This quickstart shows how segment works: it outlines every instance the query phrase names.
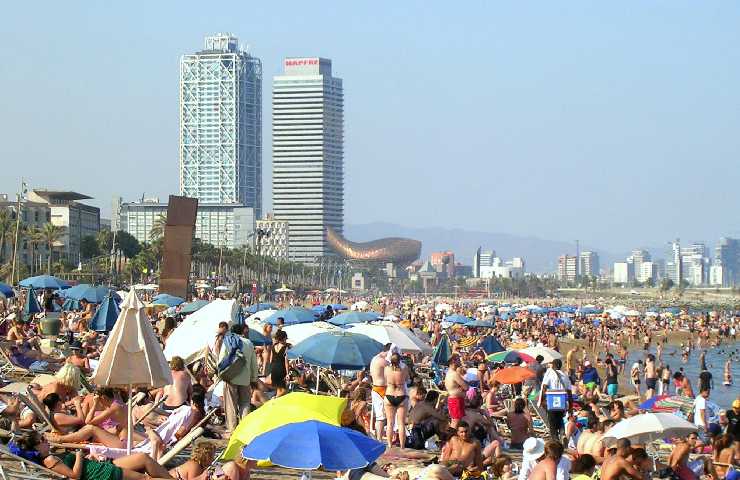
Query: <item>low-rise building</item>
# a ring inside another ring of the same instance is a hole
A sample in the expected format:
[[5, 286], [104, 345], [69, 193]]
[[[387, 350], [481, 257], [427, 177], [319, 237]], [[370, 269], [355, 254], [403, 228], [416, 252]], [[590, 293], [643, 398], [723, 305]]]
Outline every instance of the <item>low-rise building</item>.
[[80, 249], [82, 238], [89, 236], [95, 237], [100, 230], [100, 208], [82, 203], [79, 201], [93, 198], [86, 195], [70, 191], [62, 191], [35, 189], [28, 193], [28, 200], [37, 203], [46, 203], [50, 210], [50, 222], [54, 225], [64, 228], [58, 245], [54, 247], [54, 256], [58, 255], [70, 262], [76, 264], [81, 258]]
[[269, 213], [266, 218], [261, 220], [256, 220], [256, 235], [255, 244], [259, 241], [260, 254], [270, 257], [286, 261], [288, 260], [289, 250], [289, 226], [288, 221], [280, 220], [276, 220]]

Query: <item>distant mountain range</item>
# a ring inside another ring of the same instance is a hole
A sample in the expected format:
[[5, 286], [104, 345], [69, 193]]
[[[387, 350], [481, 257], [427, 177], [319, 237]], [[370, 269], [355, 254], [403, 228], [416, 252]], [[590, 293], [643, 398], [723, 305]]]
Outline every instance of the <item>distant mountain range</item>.
[[[528, 236], [439, 227], [407, 227], [390, 223], [376, 222], [367, 224], [345, 225], [344, 234], [348, 240], [363, 242], [385, 237], [406, 237], [422, 241], [422, 259], [426, 259], [431, 252], [450, 250], [456, 254], [456, 261], [470, 266], [475, 252], [480, 245], [485, 250], [494, 250], [500, 258], [508, 260], [515, 256], [525, 258], [527, 272], [541, 273], [557, 271], [557, 258], [564, 253], [575, 254], [575, 245], [571, 243]], [[613, 253], [604, 251], [596, 246], [582, 245], [581, 250], [595, 250], [599, 255], [602, 268], [607, 268], [612, 262], [623, 261], [629, 253]], [[662, 249], [648, 249], [655, 257], [662, 257]]]

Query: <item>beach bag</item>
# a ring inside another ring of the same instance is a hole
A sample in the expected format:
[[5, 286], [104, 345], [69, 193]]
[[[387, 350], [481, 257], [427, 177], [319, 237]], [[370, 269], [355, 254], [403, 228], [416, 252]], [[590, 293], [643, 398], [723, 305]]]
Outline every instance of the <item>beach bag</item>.
[[218, 377], [225, 382], [229, 382], [235, 378], [246, 366], [246, 360], [242, 352], [243, 345], [242, 341], [235, 335], [227, 335], [224, 339], [223, 347], [229, 348], [229, 352], [218, 365]]

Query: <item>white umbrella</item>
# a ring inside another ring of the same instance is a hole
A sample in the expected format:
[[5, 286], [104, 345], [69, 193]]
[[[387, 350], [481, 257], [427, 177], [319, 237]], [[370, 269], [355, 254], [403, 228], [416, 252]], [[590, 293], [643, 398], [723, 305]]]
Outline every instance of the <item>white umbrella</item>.
[[218, 286], [214, 289], [217, 291], [227, 291], [231, 290], [231, 287], [224, 286], [222, 285], [223, 286]]
[[245, 323], [251, 328], [261, 330], [264, 325], [264, 319], [270, 316], [278, 310], [272, 309], [265, 309], [267, 310], [262, 310], [246, 318]]
[[373, 323], [359, 324], [353, 324], [348, 330], [353, 333], [357, 333], [365, 335], [377, 341], [382, 344], [393, 343], [404, 353], [420, 353], [427, 354], [433, 352], [431, 346], [425, 343], [417, 337], [410, 330], [395, 323], [387, 321], [382, 321]]
[[547, 347], [541, 346], [533, 346], [535, 347], [530, 347], [520, 350], [519, 351], [528, 355], [535, 358], [540, 355], [544, 358], [543, 363], [549, 363], [557, 359], [562, 359], [562, 355], [558, 352], [554, 350]]
[[450, 312], [454, 309], [452, 306], [446, 303], [440, 303], [435, 306], [435, 312], [439, 312], [443, 311]]
[[226, 300], [216, 299], [195, 312], [187, 316], [183, 321], [172, 333], [168, 339], [164, 353], [166, 358], [170, 359], [174, 356], [178, 356], [184, 359], [187, 364], [201, 357], [203, 352], [209, 341], [215, 337], [217, 332], [219, 323], [225, 321], [231, 325], [238, 321], [238, 305], [235, 299]]
[[604, 434], [603, 441], [606, 444], [613, 444], [617, 439], [628, 438], [634, 443], [643, 444], [664, 438], [684, 437], [698, 430], [695, 425], [676, 415], [667, 413], [645, 413], [621, 421], [615, 425]]
[[275, 290], [275, 293], [288, 293], [293, 292], [293, 290], [289, 288], [287, 288], [284, 284], [282, 287]]
[[121, 304], [120, 314], [100, 356], [100, 360], [93, 381], [100, 386], [128, 387], [130, 393], [128, 409], [128, 434], [127, 453], [130, 454], [133, 430], [131, 398], [134, 386], [161, 387], [172, 383], [171, 371], [145, 311], [145, 307], [132, 288]]
[[333, 331], [341, 331], [342, 329], [327, 322], [322, 322], [318, 322], [295, 324], [282, 327], [288, 336], [288, 340], [293, 346], [312, 336], [321, 333]]

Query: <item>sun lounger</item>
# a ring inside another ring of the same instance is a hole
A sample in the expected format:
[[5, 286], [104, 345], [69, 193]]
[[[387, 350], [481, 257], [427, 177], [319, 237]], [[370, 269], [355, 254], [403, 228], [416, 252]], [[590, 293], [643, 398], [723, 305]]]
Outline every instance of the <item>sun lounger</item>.
[[41, 465], [35, 463], [25, 459], [12, 453], [4, 446], [0, 446], [0, 477], [4, 480], [13, 480], [17, 479], [28, 480], [57, 480], [67, 478], [62, 475]]
[[[181, 443], [176, 439], [175, 435], [190, 418], [191, 412], [189, 406], [184, 406], [174, 410], [168, 419], [154, 431], [159, 435], [165, 448], [173, 449], [175, 445]], [[113, 459], [118, 458], [127, 454], [127, 448], [113, 448], [95, 444], [90, 444], [85, 446], [93, 453], [106, 456], [108, 458]], [[130, 451], [135, 452], [152, 453], [152, 446], [149, 440], [147, 439], [134, 446]], [[190, 430], [192, 431], [209, 419], [216, 410], [212, 410], [205, 418]]]
[[[5, 347], [0, 345], [0, 376], [7, 378], [18, 380], [23, 380], [32, 378], [40, 373], [44, 373], [44, 371], [34, 371], [14, 363], [5, 349]], [[45, 373], [54, 373], [48, 371]]]
[[529, 400], [530, 409], [533, 415], [533, 421], [535, 417], [542, 422], [542, 427], [537, 427], [533, 426], [533, 430], [537, 433], [543, 436], [549, 436], [550, 433], [547, 421], [547, 415], [545, 410], [540, 406], [536, 404], [536, 402]]
[[49, 416], [46, 411], [31, 391], [30, 392], [30, 386], [27, 390], [27, 394], [19, 394], [18, 396], [19, 400], [29, 408], [34, 414], [36, 417], [38, 423], [43, 422], [42, 431], [49, 430], [56, 430], [52, 420]]

